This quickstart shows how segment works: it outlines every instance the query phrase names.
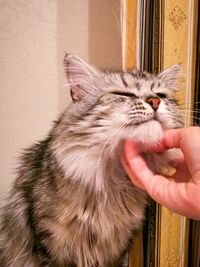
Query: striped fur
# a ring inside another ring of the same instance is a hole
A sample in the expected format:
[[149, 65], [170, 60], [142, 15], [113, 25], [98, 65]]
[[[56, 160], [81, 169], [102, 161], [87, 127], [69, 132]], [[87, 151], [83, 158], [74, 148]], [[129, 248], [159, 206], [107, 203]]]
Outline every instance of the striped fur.
[[[142, 226], [146, 201], [146, 194], [132, 184], [122, 168], [119, 160], [124, 139], [131, 138], [138, 141], [144, 149], [149, 145], [159, 141], [165, 129], [180, 127], [181, 123], [178, 108], [173, 97], [173, 92], [176, 88], [175, 83], [179, 67], [175, 65], [157, 76], [139, 71], [127, 72], [103, 72], [87, 64], [78, 57], [68, 54], [65, 59], [65, 67], [71, 91], [73, 102], [61, 115], [48, 135], [44, 140], [25, 150], [18, 171], [18, 175], [1, 213], [0, 242], [0, 267], [37, 267], [41, 266], [62, 267], [121, 267], [125, 255], [134, 237], [134, 233]], [[153, 170], [158, 171], [162, 165], [167, 165], [172, 155], [163, 153], [159, 156], [152, 154], [144, 154]], [[159, 97], [160, 103], [158, 108], [155, 112], [152, 107], [147, 101], [147, 97]]]

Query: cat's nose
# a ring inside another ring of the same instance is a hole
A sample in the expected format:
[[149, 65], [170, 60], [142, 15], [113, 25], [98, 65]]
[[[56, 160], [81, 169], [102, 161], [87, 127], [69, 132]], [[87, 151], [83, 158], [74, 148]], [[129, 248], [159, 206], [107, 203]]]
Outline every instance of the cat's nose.
[[154, 111], [156, 111], [157, 110], [160, 103], [160, 98], [156, 97], [148, 97], [146, 100], [147, 103], [150, 104]]

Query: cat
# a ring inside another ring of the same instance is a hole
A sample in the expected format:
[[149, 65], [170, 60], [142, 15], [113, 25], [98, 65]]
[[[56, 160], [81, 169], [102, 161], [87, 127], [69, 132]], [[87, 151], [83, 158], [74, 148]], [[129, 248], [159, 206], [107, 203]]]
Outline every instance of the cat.
[[[153, 145], [161, 139], [164, 130], [182, 126], [178, 107], [173, 96], [179, 71], [179, 65], [174, 65], [157, 75], [151, 74], [137, 70], [127, 72], [117, 71], [109, 72], [100, 70], [88, 64], [75, 55], [67, 54], [64, 60], [64, 64], [72, 99], [70, 106], [62, 113], [45, 139], [25, 150], [18, 168], [18, 174], [4, 206], [1, 210], [0, 243], [0, 267], [38, 267], [42, 266], [61, 267], [121, 267], [125, 256], [134, 238], [134, 234], [142, 226], [147, 199], [146, 193], [133, 185], [124, 170], [120, 162], [124, 139], [131, 138], [137, 141], [143, 150], [149, 145]], [[151, 169], [158, 172], [163, 165], [167, 167], [172, 155], [168, 153], [153, 154], [143, 153]]]

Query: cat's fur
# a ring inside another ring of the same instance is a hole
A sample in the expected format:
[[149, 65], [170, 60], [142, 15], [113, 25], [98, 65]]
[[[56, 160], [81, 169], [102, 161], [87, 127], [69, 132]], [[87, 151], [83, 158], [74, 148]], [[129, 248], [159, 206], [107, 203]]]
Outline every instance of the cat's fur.
[[[41, 266], [62, 267], [121, 267], [123, 258], [128, 249], [134, 234], [141, 226], [143, 220], [147, 194], [133, 185], [125, 173], [120, 163], [120, 152], [124, 138], [133, 138], [145, 146], [152, 144], [162, 137], [163, 130], [180, 126], [179, 112], [172, 95], [179, 66], [175, 65], [156, 76], [139, 71], [127, 72], [103, 72], [87, 64], [77, 57], [69, 54], [64, 60], [73, 102], [59, 118], [46, 139], [25, 150], [18, 172], [18, 176], [11, 191], [7, 201], [1, 212], [0, 247], [0, 267], [37, 267]], [[165, 154], [158, 156], [150, 154], [146, 156], [151, 168], [158, 170], [162, 164], [166, 164], [170, 156]], [[160, 96], [160, 103], [156, 112], [147, 101], [148, 97], [157, 97]]]

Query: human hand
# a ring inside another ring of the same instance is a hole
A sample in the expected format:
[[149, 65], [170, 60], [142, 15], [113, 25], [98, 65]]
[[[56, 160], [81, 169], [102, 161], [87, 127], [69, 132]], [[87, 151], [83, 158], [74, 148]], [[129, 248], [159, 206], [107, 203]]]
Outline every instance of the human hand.
[[180, 148], [184, 156], [172, 164], [177, 168], [177, 171], [173, 177], [167, 177], [153, 173], [148, 167], [146, 163], [140, 154], [135, 142], [128, 140], [126, 141], [123, 154], [121, 160], [125, 170], [134, 184], [147, 192], [154, 200], [177, 213], [200, 221], [200, 128], [196, 127], [188, 127], [190, 128], [169, 130], [164, 133], [164, 137], [157, 146], [152, 148], [152, 152], [161, 152], [173, 148]]

